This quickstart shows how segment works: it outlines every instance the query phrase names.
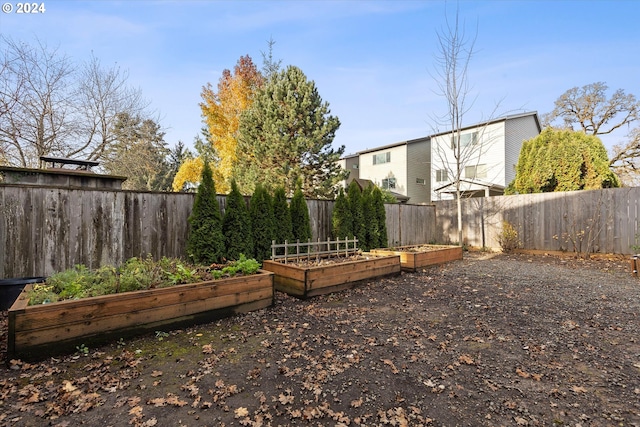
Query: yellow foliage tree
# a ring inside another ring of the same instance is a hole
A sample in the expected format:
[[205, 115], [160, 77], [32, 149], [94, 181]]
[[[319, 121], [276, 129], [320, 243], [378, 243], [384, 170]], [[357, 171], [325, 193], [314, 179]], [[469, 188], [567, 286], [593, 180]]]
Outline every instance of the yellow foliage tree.
[[[199, 184], [204, 163], [201, 157], [194, 158], [185, 160], [180, 166], [174, 178], [172, 185], [173, 191], [182, 191], [186, 185], [196, 188]], [[214, 182], [222, 182], [222, 177], [216, 169], [212, 169]], [[219, 190], [216, 183], [216, 190], [220, 193], [225, 193], [229, 191], [223, 188]]]
[[240, 57], [232, 74], [230, 70], [225, 69], [218, 84], [218, 93], [214, 92], [211, 83], [204, 87], [201, 94], [203, 100], [200, 104], [203, 117], [209, 133], [210, 139], [217, 161], [213, 166], [214, 176], [218, 175], [221, 179], [216, 182], [218, 190], [225, 193], [227, 188], [228, 190], [233, 167], [236, 161], [237, 132], [241, 113], [251, 106], [254, 91], [263, 84], [263, 79], [249, 55]]
[[185, 160], [181, 165], [174, 178], [172, 185], [173, 191], [182, 191], [186, 183], [188, 185], [190, 184], [195, 187], [199, 182], [204, 164], [200, 156], [195, 158]]

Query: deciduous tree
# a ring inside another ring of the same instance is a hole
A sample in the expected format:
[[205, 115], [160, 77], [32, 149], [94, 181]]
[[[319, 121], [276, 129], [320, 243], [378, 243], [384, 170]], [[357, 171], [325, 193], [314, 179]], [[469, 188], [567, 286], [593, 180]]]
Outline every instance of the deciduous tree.
[[114, 127], [110, 132], [114, 135], [114, 140], [108, 147], [103, 156], [103, 167], [108, 174], [126, 176], [127, 180], [123, 184], [123, 189], [147, 191], [161, 191], [168, 190], [171, 182], [169, 178], [170, 170], [168, 159], [170, 152], [164, 140], [164, 134], [157, 123], [150, 119], [143, 120], [140, 116], [133, 117], [127, 113], [121, 113], [117, 117]]
[[81, 65], [74, 64], [68, 56], [38, 40], [35, 44], [15, 41], [6, 37], [0, 37], [4, 48], [0, 53], [0, 146], [0, 153], [6, 163], [16, 166], [29, 167], [40, 167], [40, 156], [50, 155], [66, 157], [79, 157], [92, 160], [101, 160], [104, 154], [116, 138], [113, 131], [118, 115], [122, 113], [147, 118], [148, 103], [143, 99], [139, 90], [131, 88], [127, 83], [128, 75], [116, 66], [104, 68], [98, 59], [92, 56], [89, 61]]
[[[607, 93], [609, 89], [605, 82], [597, 82], [585, 86], [569, 89], [555, 101], [555, 107], [553, 111], [544, 116], [543, 121], [548, 125], [552, 125], [559, 120], [563, 120], [561, 127], [581, 131], [589, 135], [605, 135], [637, 122], [640, 117], [640, 103], [633, 94], [626, 94], [622, 88], [617, 90], [609, 97]], [[640, 171], [638, 167], [640, 156], [640, 127], [629, 131], [626, 142], [622, 142], [613, 146], [609, 163], [612, 170], [621, 177], [624, 182], [631, 185], [637, 184]]]
[[237, 132], [239, 125], [240, 115], [251, 105], [254, 93], [262, 84], [263, 79], [249, 55], [240, 57], [232, 73], [227, 68], [223, 72], [215, 92], [211, 84], [207, 84], [202, 90], [201, 96], [203, 100], [200, 104], [202, 115], [208, 130], [208, 137], [217, 158], [215, 168], [222, 179], [220, 186], [221, 191], [226, 191], [236, 159]]
[[469, 38], [459, 20], [459, 14], [457, 10], [453, 23], [445, 16], [446, 25], [443, 30], [437, 33], [438, 45], [438, 53], [436, 59], [436, 72], [434, 79], [437, 85], [436, 93], [444, 98], [446, 105], [446, 109], [444, 113], [434, 117], [436, 124], [435, 128], [447, 130], [450, 134], [445, 136], [447, 143], [434, 143], [432, 138], [434, 160], [439, 162], [438, 168], [443, 168], [449, 178], [451, 186], [455, 192], [457, 216], [458, 238], [458, 244], [463, 245], [463, 232], [461, 200], [463, 193], [462, 183], [465, 167], [477, 164], [482, 154], [488, 150], [493, 142], [491, 138], [483, 138], [483, 128], [479, 133], [477, 141], [472, 140], [467, 143], [463, 142], [461, 131], [464, 127], [464, 117], [473, 104], [473, 100], [468, 98], [471, 92], [469, 86], [469, 68], [471, 60], [475, 52], [475, 44], [477, 33]]
[[200, 180], [200, 179], [204, 165], [203, 159], [198, 157], [186, 159], [181, 165], [173, 180], [172, 187], [173, 191], [184, 191], [196, 187]]
[[555, 120], [563, 120], [563, 127], [574, 130], [578, 130], [590, 135], [599, 135], [608, 134], [638, 119], [638, 115], [640, 111], [640, 104], [633, 94], [625, 94], [624, 90], [618, 89], [609, 97], [607, 96], [608, 86], [603, 82], [598, 82], [579, 87], [570, 88], [555, 101], [555, 107], [553, 111], [545, 116], [543, 120], [551, 126]]

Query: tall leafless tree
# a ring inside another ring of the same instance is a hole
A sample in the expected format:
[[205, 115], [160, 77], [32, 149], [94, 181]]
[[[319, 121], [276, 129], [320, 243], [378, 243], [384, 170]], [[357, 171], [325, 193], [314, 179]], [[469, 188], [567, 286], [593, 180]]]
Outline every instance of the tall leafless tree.
[[64, 54], [39, 41], [32, 45], [0, 36], [4, 48], [0, 54], [0, 161], [13, 166], [30, 167], [40, 166], [40, 156], [50, 155], [98, 160], [114, 140], [112, 127], [117, 114], [124, 112], [134, 115], [142, 115], [149, 105], [142, 98], [140, 91], [129, 87], [127, 83], [128, 75], [117, 67], [103, 68], [94, 56], [79, 68]]
[[[478, 29], [472, 36], [468, 36], [460, 22], [459, 10], [456, 10], [455, 19], [452, 21], [446, 16], [444, 28], [437, 33], [438, 46], [433, 77], [437, 87], [434, 93], [444, 98], [447, 108], [443, 114], [431, 116], [435, 130], [447, 129], [449, 133], [444, 136], [432, 138], [433, 155], [432, 166], [436, 159], [446, 173], [447, 177], [454, 189], [457, 203], [458, 244], [463, 245], [462, 211], [461, 202], [463, 194], [463, 175], [466, 166], [477, 166], [483, 154], [489, 149], [495, 138], [485, 134], [490, 118], [486, 120], [487, 125], [479, 127], [477, 139], [464, 142], [461, 131], [464, 126], [464, 118], [473, 106], [475, 99], [470, 98], [469, 67], [475, 52], [475, 43]], [[490, 117], [496, 112], [494, 108]]]
[[[564, 123], [560, 126], [580, 131], [592, 135], [606, 135], [640, 120], [640, 103], [633, 94], [627, 94], [621, 89], [616, 90], [611, 96], [607, 96], [608, 86], [603, 82], [596, 82], [584, 86], [571, 88], [561, 95], [555, 102], [555, 109], [543, 117], [543, 123], [548, 126], [552, 126], [559, 118]], [[627, 184], [635, 184], [639, 180], [640, 168], [640, 127], [629, 131], [627, 142], [618, 144], [613, 147], [610, 158], [610, 167]]]

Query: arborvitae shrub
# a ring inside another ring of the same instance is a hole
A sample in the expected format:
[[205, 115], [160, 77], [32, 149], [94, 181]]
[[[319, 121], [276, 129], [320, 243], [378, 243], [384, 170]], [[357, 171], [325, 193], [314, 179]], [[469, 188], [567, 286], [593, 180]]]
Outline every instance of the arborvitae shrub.
[[378, 243], [380, 248], [384, 248], [388, 247], [388, 240], [386, 224], [386, 212], [384, 204], [384, 197], [380, 188], [376, 186], [372, 191], [373, 203], [376, 218], [378, 227], [378, 236], [379, 240]]
[[187, 253], [189, 258], [196, 263], [208, 264], [220, 262], [224, 254], [224, 238], [222, 232], [220, 207], [216, 195], [215, 187], [210, 166], [206, 162], [202, 171], [200, 184], [197, 191], [192, 212], [188, 220], [190, 227], [187, 243]]
[[241, 254], [251, 257], [254, 253], [251, 220], [245, 200], [239, 190], [234, 179], [231, 183], [231, 190], [227, 197], [226, 208], [222, 223], [222, 228], [226, 249], [226, 258], [229, 260], [239, 260]]
[[363, 247], [362, 244], [366, 242], [366, 235], [362, 199], [362, 191], [359, 185], [353, 180], [349, 185], [347, 191], [347, 198], [349, 202], [353, 224], [353, 234], [358, 240], [358, 247]]
[[312, 235], [308, 208], [300, 186], [299, 184], [290, 203], [290, 210], [292, 225], [293, 239], [294, 241], [307, 242], [311, 239]]
[[379, 227], [378, 223], [377, 214], [374, 206], [373, 191], [373, 186], [369, 186], [363, 190], [362, 195], [363, 216], [365, 228], [365, 240], [361, 248], [366, 251], [380, 247]]
[[254, 256], [256, 260], [260, 262], [271, 257], [271, 244], [275, 237], [274, 230], [274, 223], [273, 208], [271, 198], [267, 190], [262, 184], [258, 184], [250, 201], [250, 206], [249, 210], [250, 214], [254, 245]]
[[[274, 236], [277, 244], [282, 244], [286, 241], [291, 242], [292, 236], [293, 238], [291, 215], [284, 187], [281, 186], [275, 189], [273, 200], [273, 204], [275, 231]], [[277, 252], [280, 253], [284, 253], [283, 248]]]
[[332, 215], [332, 232], [335, 239], [353, 238], [353, 225], [349, 203], [344, 193], [344, 190], [341, 188], [337, 197], [336, 198]]

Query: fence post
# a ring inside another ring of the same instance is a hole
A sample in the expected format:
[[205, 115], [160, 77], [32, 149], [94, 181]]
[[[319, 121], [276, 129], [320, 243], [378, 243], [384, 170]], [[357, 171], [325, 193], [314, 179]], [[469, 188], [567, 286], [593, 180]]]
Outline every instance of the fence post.
[[271, 259], [272, 261], [276, 259], [276, 247], [275, 249], [276, 241], [274, 240], [272, 240], [272, 246], [271, 244], [272, 252]]
[[286, 239], [284, 242], [284, 254], [285, 264], [289, 263], [288, 262], [288, 242]]

